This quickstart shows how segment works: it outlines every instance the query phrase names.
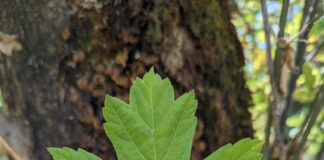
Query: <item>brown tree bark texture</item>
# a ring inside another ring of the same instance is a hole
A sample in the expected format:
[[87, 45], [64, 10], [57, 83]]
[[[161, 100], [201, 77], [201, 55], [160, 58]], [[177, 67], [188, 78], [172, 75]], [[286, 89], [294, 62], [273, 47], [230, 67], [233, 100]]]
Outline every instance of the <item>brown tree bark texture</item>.
[[163, 77], [169, 77], [175, 88], [176, 97], [194, 88], [199, 104], [197, 114], [199, 120], [194, 140], [192, 159], [202, 159], [222, 145], [246, 137], [251, 137], [253, 133], [250, 114], [248, 108], [251, 100], [250, 93], [246, 86], [243, 72], [244, 60], [243, 52], [234, 27], [230, 21], [230, 9], [226, 1], [221, 0], [70, 0], [1, 0], [0, 9], [0, 32], [16, 35], [18, 42], [22, 44], [23, 50], [14, 52], [11, 57], [0, 53], [0, 82], [2, 95], [9, 109], [10, 116], [26, 120], [30, 129], [31, 140], [33, 144], [32, 153], [35, 158], [41, 160], [50, 159], [46, 150], [48, 146], [59, 147], [66, 146], [76, 148], [80, 147], [94, 153], [107, 160], [116, 158], [113, 148], [105, 134], [102, 125], [104, 121], [101, 112], [106, 93], [118, 97], [127, 102], [129, 98], [128, 92], [132, 83], [136, 77], [141, 76], [152, 66]]

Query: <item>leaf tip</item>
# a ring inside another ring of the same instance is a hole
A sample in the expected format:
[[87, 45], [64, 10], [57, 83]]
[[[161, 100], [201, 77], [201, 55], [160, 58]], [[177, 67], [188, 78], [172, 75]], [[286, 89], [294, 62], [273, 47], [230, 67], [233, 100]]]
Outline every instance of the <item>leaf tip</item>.
[[155, 72], [154, 71], [154, 67], [152, 66], [149, 71], [149, 74], [154, 74]]

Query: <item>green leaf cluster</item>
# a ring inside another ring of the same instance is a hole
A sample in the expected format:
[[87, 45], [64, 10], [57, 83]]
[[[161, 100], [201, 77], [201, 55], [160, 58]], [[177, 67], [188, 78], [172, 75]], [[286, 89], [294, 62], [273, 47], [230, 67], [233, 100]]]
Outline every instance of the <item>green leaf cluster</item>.
[[[106, 122], [104, 125], [105, 130], [115, 149], [119, 160], [189, 160], [191, 155], [192, 141], [197, 123], [197, 119], [194, 114], [197, 108], [197, 101], [195, 100], [193, 91], [186, 93], [175, 100], [174, 95], [174, 90], [169, 79], [162, 79], [159, 75], [155, 74], [153, 68], [144, 77], [143, 79], [137, 78], [130, 90], [130, 103], [128, 104], [114, 97], [107, 95], [103, 112]], [[244, 139], [233, 145], [229, 144], [221, 148], [205, 159], [207, 160], [258, 160], [263, 157], [260, 153], [262, 142], [258, 140]], [[67, 159], [72, 160], [98, 160], [101, 159], [83, 150], [74, 151], [68, 148], [59, 149], [51, 148], [49, 150], [55, 160], [63, 160]]]
[[314, 35], [319, 35], [324, 33], [324, 16], [322, 17], [317, 21], [314, 23], [314, 25], [311, 30], [311, 33], [312, 35], [316, 34]]
[[303, 68], [303, 72], [305, 76], [306, 85], [310, 88], [312, 88], [315, 82], [316, 78], [312, 73], [312, 70], [311, 65], [308, 61], [307, 63], [305, 63]]

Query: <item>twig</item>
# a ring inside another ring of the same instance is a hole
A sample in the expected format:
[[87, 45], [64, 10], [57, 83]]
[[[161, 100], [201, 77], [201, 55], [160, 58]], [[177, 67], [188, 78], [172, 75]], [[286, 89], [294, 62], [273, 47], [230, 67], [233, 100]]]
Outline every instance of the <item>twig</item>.
[[[301, 136], [302, 136], [303, 133], [305, 128], [309, 122], [311, 118], [312, 117], [313, 117], [315, 110], [314, 112], [315, 108], [314, 106], [315, 101], [313, 101], [312, 105], [311, 103], [310, 111], [307, 115], [300, 128], [300, 130], [297, 134], [296, 137], [292, 140], [291, 145], [293, 146], [299, 138]], [[315, 97], [315, 99], [318, 99], [318, 97]], [[318, 96], [319, 96], [319, 94], [315, 95]]]
[[324, 46], [324, 41], [322, 41], [319, 45], [318, 47], [317, 47], [307, 55], [306, 60], [307, 61], [311, 61], [319, 52]]
[[271, 132], [272, 120], [272, 110], [271, 105], [269, 105], [268, 110], [267, 120], [265, 129], [264, 133], [265, 131], [265, 142], [263, 146], [263, 160], [270, 160], [271, 156], [270, 139]]
[[[279, 23], [279, 32], [277, 38], [278, 39], [280, 39], [284, 37], [286, 23], [287, 21], [287, 17], [290, 1], [291, 0], [283, 0], [281, 12]], [[275, 82], [278, 82], [279, 74], [280, 62], [282, 51], [282, 49], [281, 48], [277, 48], [274, 63], [274, 70]]]
[[273, 63], [271, 55], [271, 31], [269, 23], [267, 9], [266, 4], [266, 0], [261, 0], [262, 8], [262, 12], [263, 16], [264, 26], [266, 41], [267, 46], [266, 47], [266, 57], [267, 61], [268, 73], [270, 77], [270, 81], [272, 90], [272, 92], [271, 92], [273, 100], [276, 103], [274, 104], [276, 107], [278, 98], [278, 93], [274, 78]]
[[[309, 27], [311, 23], [312, 24], [315, 20], [316, 19], [310, 19], [308, 23], [309, 24], [304, 25], [306, 26], [300, 26], [302, 27], [297, 35], [290, 39], [287, 43], [289, 44], [295, 41], [295, 39], [299, 38], [301, 34], [302, 35]], [[302, 42], [306, 44], [308, 44], [308, 41], [305, 39], [298, 39], [297, 42]]]
[[315, 100], [317, 100], [319, 95], [318, 93], [315, 98], [315, 99], [312, 103], [310, 108], [310, 112], [307, 115], [301, 126], [299, 131], [295, 137], [295, 138], [290, 141], [289, 143], [289, 147], [295, 146], [297, 142], [301, 139], [301, 135], [302, 137], [305, 129], [305, 128], [309, 123], [311, 118], [314, 116], [316, 107], [315, 106], [316, 101]]
[[[270, 65], [272, 66], [272, 70], [273, 72], [271, 78], [270, 76], [271, 81], [272, 91], [274, 99], [274, 104], [272, 112], [274, 121], [275, 137], [275, 142], [277, 142], [279, 147], [281, 151], [281, 155], [280, 156], [282, 160], [286, 160], [286, 148], [283, 140], [283, 136], [280, 131], [280, 115], [278, 111], [279, 102], [278, 99], [278, 86], [276, 85], [279, 79], [279, 75], [280, 61], [282, 52], [282, 48], [277, 48], [274, 63], [271, 63], [275, 66]], [[281, 14], [279, 22], [279, 32], [277, 38], [278, 39], [280, 39], [284, 37], [286, 23], [287, 21], [288, 7], [289, 9], [290, 0], [283, 0], [281, 12]], [[270, 57], [271, 55], [271, 47], [270, 49]]]
[[293, 36], [295, 37], [291, 39], [290, 42], [287, 43], [290, 43], [294, 41], [294, 39], [298, 38], [301, 34], [303, 34], [308, 27], [309, 27], [310, 21], [311, 22], [315, 19], [311, 20], [311, 19], [307, 22], [309, 22], [308, 24], [305, 24], [306, 21], [308, 16], [309, 16], [309, 13], [311, 5], [314, 0], [305, 0], [305, 4], [303, 8], [303, 13], [300, 25], [299, 32], [296, 36]]
[[300, 145], [299, 145], [295, 155], [295, 160], [299, 160], [303, 149], [305, 144], [306, 144], [307, 138], [313, 126], [314, 125], [319, 114], [321, 109], [324, 105], [324, 84], [323, 84], [320, 89], [314, 103], [314, 109], [313, 114], [310, 119], [304, 134], [303, 135]]
[[[287, 119], [290, 108], [290, 104], [292, 99], [292, 95], [296, 87], [296, 81], [299, 76], [301, 73], [301, 69], [304, 63], [304, 56], [306, 49], [306, 44], [302, 42], [298, 42], [297, 47], [296, 55], [295, 64], [299, 69], [299, 73], [291, 73], [288, 89], [282, 104], [282, 111], [280, 121], [280, 128], [281, 134], [283, 133], [286, 127], [286, 119]], [[312, 27], [313, 26], [316, 15], [320, 6], [321, 5], [319, 5], [322, 0], [315, 0], [315, 1], [312, 6], [313, 10], [310, 14], [308, 26], [305, 30], [299, 37], [299, 39], [308, 39], [309, 32]]]
[[299, 31], [300, 31], [304, 28], [306, 20], [309, 15], [310, 8], [313, 1], [314, 0], [305, 0], [305, 3], [303, 9], [303, 13], [301, 22]]
[[9, 158], [13, 160], [21, 160], [21, 159], [15, 151], [1, 138], [3, 137], [0, 137], [0, 148], [3, 148], [8, 155]]
[[268, 13], [266, 4], [266, 0], [261, 0], [262, 12], [263, 17], [264, 27], [266, 42], [266, 57], [267, 61], [268, 73], [270, 78], [271, 88], [270, 107], [269, 111], [270, 115], [268, 115], [267, 125], [266, 130], [266, 142], [264, 150], [265, 158], [270, 157], [269, 152], [270, 154], [269, 147], [269, 141], [271, 124], [272, 116], [274, 120], [274, 126], [276, 137], [279, 138], [279, 143], [281, 147], [283, 147], [279, 137], [280, 137], [279, 126], [278, 122], [279, 122], [277, 114], [278, 98], [278, 91], [276, 85], [274, 74], [273, 59], [272, 61], [271, 52], [271, 29], [269, 24]]
[[280, 38], [284, 37], [286, 23], [287, 21], [287, 17], [290, 1], [291, 0], [283, 0], [282, 8], [281, 13], [279, 24], [280, 29], [278, 34], [278, 38]]

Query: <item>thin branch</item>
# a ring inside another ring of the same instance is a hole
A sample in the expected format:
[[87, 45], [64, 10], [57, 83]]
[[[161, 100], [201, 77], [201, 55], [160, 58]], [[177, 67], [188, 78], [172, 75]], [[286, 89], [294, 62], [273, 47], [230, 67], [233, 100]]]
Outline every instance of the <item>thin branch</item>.
[[314, 101], [312, 102], [310, 107], [310, 111], [307, 115], [301, 126], [299, 131], [295, 137], [296, 138], [292, 139], [289, 143], [289, 147], [294, 146], [295, 146], [297, 142], [301, 139], [301, 135], [302, 137], [306, 126], [309, 124], [311, 118], [315, 115], [316, 109], [315, 105], [316, 101], [318, 98], [319, 94], [317, 94]]
[[[288, 143], [290, 143], [289, 146], [295, 146], [296, 142], [297, 144], [298, 139], [300, 139], [304, 132], [305, 127], [306, 127], [314, 113], [314, 104], [311, 104], [310, 112], [307, 115], [301, 126], [299, 131], [295, 137], [295, 138], [291, 140], [292, 141]], [[324, 41], [322, 41], [317, 48], [315, 48], [311, 53], [310, 52], [306, 58], [306, 61], [311, 61], [319, 52], [322, 48], [323, 46], [324, 48]], [[316, 96], [315, 98], [317, 98]]]
[[284, 37], [286, 23], [287, 21], [287, 17], [290, 1], [291, 0], [283, 0], [282, 8], [281, 13], [279, 24], [280, 29], [278, 34], [278, 38], [280, 38]]
[[266, 43], [266, 57], [267, 61], [268, 73], [270, 78], [271, 88], [271, 92], [269, 112], [267, 123], [266, 132], [266, 142], [264, 150], [265, 158], [270, 157], [269, 142], [271, 124], [272, 116], [274, 120], [274, 127], [276, 136], [279, 141], [279, 146], [282, 148], [283, 143], [280, 142], [280, 140], [279, 123], [277, 108], [278, 104], [278, 91], [276, 85], [274, 74], [274, 69], [273, 62], [271, 54], [271, 29], [269, 23], [268, 13], [266, 4], [266, 0], [261, 0], [262, 11], [264, 26], [265, 35]]
[[[284, 36], [286, 23], [287, 21], [287, 17], [290, 1], [291, 0], [283, 0], [281, 12], [279, 23], [279, 32], [277, 38], [278, 39], [283, 38]], [[275, 82], [278, 82], [279, 74], [280, 62], [282, 51], [282, 49], [281, 48], [277, 48], [274, 63], [274, 72]]]
[[[267, 40], [267, 46], [270, 45], [267, 49], [267, 63], [271, 62], [271, 66], [269, 63], [268, 66], [270, 71], [270, 78], [272, 89], [272, 94], [273, 100], [272, 104], [274, 104], [272, 108], [272, 112], [274, 121], [275, 139], [275, 143], [276, 141], [281, 151], [281, 159], [284, 160], [286, 159], [286, 148], [283, 139], [283, 137], [280, 131], [280, 115], [278, 111], [279, 102], [278, 93], [278, 86], [276, 85], [278, 81], [281, 55], [282, 53], [282, 49], [278, 48], [277, 48], [275, 57], [275, 61], [273, 64], [271, 57], [270, 37], [270, 33]], [[286, 22], [287, 22], [287, 18], [288, 10], [290, 2], [289, 0], [283, 0], [282, 8], [279, 23], [279, 31], [277, 39], [284, 37]], [[268, 18], [264, 20], [266, 34], [267, 36], [267, 28], [266, 26], [268, 22], [267, 23]], [[263, 12], [267, 10], [265, 5], [262, 6]], [[264, 17], [268, 15], [263, 13]]]
[[303, 9], [303, 13], [301, 22], [299, 31], [303, 30], [302, 29], [305, 25], [306, 20], [309, 15], [310, 8], [313, 1], [314, 0], [305, 0], [305, 3]]
[[295, 155], [295, 160], [299, 160], [303, 149], [306, 143], [307, 139], [308, 136], [311, 130], [314, 125], [322, 107], [324, 106], [324, 84], [323, 84], [320, 89], [314, 103], [314, 107], [313, 116], [311, 116], [311, 119], [310, 119], [304, 134], [303, 135], [300, 145], [298, 147], [297, 151]]
[[320, 51], [324, 46], [324, 41], [320, 42], [320, 43], [318, 47], [317, 47], [306, 56], [306, 61], [311, 61]]
[[[306, 49], [307, 44], [303, 42], [298, 42], [297, 47], [295, 62], [295, 65], [299, 68], [299, 72], [297, 73], [291, 73], [288, 89], [282, 104], [282, 112], [280, 120], [280, 129], [281, 133], [283, 133], [286, 127], [286, 119], [287, 119], [290, 108], [290, 104], [292, 99], [292, 95], [296, 87], [296, 81], [299, 76], [301, 73], [301, 69], [303, 65], [305, 60], [304, 57]], [[309, 32], [313, 25], [316, 18], [316, 15], [318, 11], [322, 0], [315, 0], [315, 1], [312, 6], [313, 10], [310, 14], [309, 19], [308, 26], [305, 30], [299, 37], [300, 40], [308, 39]]]
[[313, 22], [317, 19], [312, 19], [307, 23], [309, 24], [307, 24], [301, 28], [298, 34], [292, 38], [287, 42], [289, 44], [295, 41], [297, 39], [299, 40], [296, 41], [298, 42], [302, 42], [306, 44], [308, 44], [308, 41], [306, 39], [298, 39], [299, 38], [300, 38], [300, 35], [304, 34], [305, 30], [306, 32], [307, 30], [312, 23], [313, 25]]
[[271, 156], [270, 139], [271, 132], [272, 120], [272, 110], [271, 105], [269, 105], [268, 110], [267, 120], [265, 129], [264, 133], [265, 131], [265, 142], [263, 146], [263, 160], [270, 160]]
[[0, 148], [4, 149], [4, 150], [10, 159], [15, 160], [21, 160], [21, 159], [15, 151], [4, 141], [2, 137], [0, 137]]
[[273, 100], [275, 103], [274, 105], [278, 104], [277, 103], [278, 94], [274, 79], [273, 63], [271, 55], [271, 28], [270, 28], [268, 16], [266, 4], [266, 0], [261, 0], [262, 8], [262, 13], [263, 17], [265, 34], [266, 42], [266, 57], [267, 61], [268, 73], [270, 77], [270, 81], [272, 89], [272, 96]]

